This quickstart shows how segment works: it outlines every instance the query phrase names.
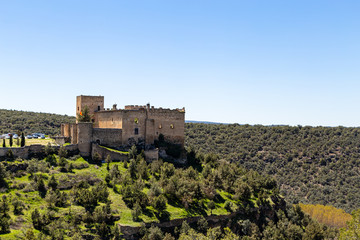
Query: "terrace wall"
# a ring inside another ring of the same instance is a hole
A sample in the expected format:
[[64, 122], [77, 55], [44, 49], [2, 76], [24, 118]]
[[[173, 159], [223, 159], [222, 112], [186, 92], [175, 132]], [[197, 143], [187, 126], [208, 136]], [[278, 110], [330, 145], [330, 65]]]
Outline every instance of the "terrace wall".
[[[0, 158], [6, 158], [7, 155], [10, 149], [12, 151], [14, 158], [21, 158], [26, 159], [34, 157], [43, 157], [45, 154], [45, 146], [43, 145], [32, 145], [28, 146], [15, 148], [0, 148]], [[77, 144], [74, 144], [70, 145], [64, 146], [65, 150], [67, 150], [68, 154], [71, 155], [75, 155], [79, 153], [78, 146]], [[56, 152], [59, 150], [60, 146], [52, 146]]]

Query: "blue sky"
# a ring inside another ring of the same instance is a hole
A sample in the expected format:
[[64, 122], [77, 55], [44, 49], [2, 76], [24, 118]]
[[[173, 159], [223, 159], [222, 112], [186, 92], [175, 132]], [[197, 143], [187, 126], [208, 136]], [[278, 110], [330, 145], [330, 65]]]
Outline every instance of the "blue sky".
[[168, 1], [110, 1], [71, 0], [53, 1], [12, 1], [0, 1], [0, 108], [75, 115], [75, 96], [80, 95], [105, 95], [105, 106], [111, 107], [114, 102], [121, 106], [132, 104], [142, 105], [149, 102], [153, 105], [173, 108], [186, 106], [186, 119], [245, 124], [274, 124], [326, 126], [360, 126], [360, 1], [306, 1], [257, 1], [209, 1], [180, 0]]

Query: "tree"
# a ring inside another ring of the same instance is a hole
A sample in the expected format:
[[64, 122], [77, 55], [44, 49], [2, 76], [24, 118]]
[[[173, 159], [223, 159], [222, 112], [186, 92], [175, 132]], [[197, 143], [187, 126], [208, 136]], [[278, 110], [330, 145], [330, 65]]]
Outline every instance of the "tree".
[[66, 158], [67, 154], [67, 151], [64, 146], [62, 146], [59, 148], [58, 155], [60, 158]]
[[50, 188], [54, 191], [57, 189], [58, 183], [55, 178], [54, 175], [52, 175], [48, 183], [48, 188]]
[[112, 161], [110, 155], [107, 155], [106, 159], [105, 160], [106, 164], [107, 162], [107, 171], [111, 170], [110, 169], [110, 164]]
[[149, 230], [149, 233], [147, 239], [150, 240], [162, 240], [164, 236], [160, 228], [152, 226], [151, 226]]
[[37, 181], [36, 186], [37, 186], [37, 190], [38, 190], [41, 197], [44, 198], [46, 194], [47, 190], [44, 182], [42, 178], [41, 179]]
[[4, 188], [3, 187], [7, 188], [8, 186], [6, 180], [5, 181], [7, 174], [6, 169], [3, 164], [3, 163], [0, 162], [0, 188]]
[[152, 204], [154, 208], [155, 209], [160, 212], [164, 211], [166, 209], [166, 205], [167, 203], [166, 198], [162, 195], [159, 196], [154, 198], [153, 204]]
[[14, 208], [13, 212], [14, 212], [15, 215], [19, 215], [23, 214], [22, 212], [25, 206], [24, 202], [20, 200], [16, 197], [15, 196], [12, 200], [12, 204]]
[[6, 154], [6, 157], [9, 159], [13, 159], [14, 157], [14, 155], [11, 149], [9, 149]]
[[24, 240], [36, 240], [37, 238], [36, 239], [35, 234], [32, 228], [31, 228], [27, 229], [27, 230], [25, 234]]
[[135, 145], [133, 145], [129, 151], [129, 155], [130, 159], [136, 159], [137, 153], [137, 149]]
[[24, 132], [22, 132], [21, 135], [21, 142], [20, 146], [23, 147], [25, 146], [25, 139]]
[[91, 120], [92, 116], [90, 115], [88, 106], [85, 106], [83, 110], [84, 111], [81, 111], [78, 115], [77, 113], [77, 118], [78, 122], [91, 122]]
[[215, 209], [215, 204], [213, 200], [210, 200], [207, 205], [207, 206], [211, 211], [211, 216], [212, 214], [212, 210]]
[[13, 144], [13, 136], [14, 135], [10, 134], [9, 144], [11, 148]]
[[137, 165], [135, 159], [131, 159], [130, 162], [128, 170], [132, 179], [136, 179], [137, 167]]
[[8, 203], [6, 195], [4, 195], [3, 194], [2, 199], [0, 202], [0, 233], [6, 233], [10, 232], [10, 220], [9, 209], [10, 211], [9, 203]]
[[134, 208], [131, 212], [133, 220], [135, 221], [139, 221], [140, 219], [139, 217], [142, 213], [141, 207], [140, 206], [138, 202], [137, 202], [134, 207]]
[[42, 230], [45, 225], [45, 221], [44, 223], [43, 218], [38, 209], [37, 208], [31, 213], [31, 217], [34, 228], [38, 230]]
[[352, 220], [349, 221], [347, 225], [347, 228], [342, 228], [340, 231], [340, 233], [339, 240], [356, 239], [360, 239], [360, 209], [356, 210], [355, 209], [352, 213]]
[[206, 232], [208, 228], [208, 223], [206, 219], [202, 216], [201, 216], [199, 220], [197, 222], [197, 230], [202, 233], [206, 233]]

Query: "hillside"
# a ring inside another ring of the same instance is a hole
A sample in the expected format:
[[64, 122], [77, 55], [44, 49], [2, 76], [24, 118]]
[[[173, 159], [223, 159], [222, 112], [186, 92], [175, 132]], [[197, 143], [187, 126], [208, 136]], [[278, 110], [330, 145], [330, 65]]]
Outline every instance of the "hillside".
[[[193, 151], [188, 153], [195, 168], [175, 168], [173, 164], [156, 160], [150, 164], [145, 163], [142, 153], [136, 153], [136, 148], [129, 151], [132, 158], [124, 162], [109, 162], [105, 164], [98, 162], [88, 162], [78, 156], [68, 156], [65, 151], [60, 149], [56, 156], [53, 150], [48, 146], [46, 159], [18, 160], [9, 159], [0, 163], [0, 239], [9, 239], [141, 239], [147, 240], [160, 239], [219, 239], [263, 239], [334, 239], [338, 232], [313, 221], [297, 207], [287, 206], [280, 195], [275, 181], [268, 176], [261, 175], [253, 171], [248, 171], [233, 164], [218, 161], [213, 157], [196, 158]], [[185, 222], [179, 221], [175, 219], [185, 219]]]
[[330, 127], [316, 127], [264, 126], [258, 125], [254, 126], [233, 124], [229, 125], [216, 125], [190, 123], [186, 125], [186, 146], [192, 146], [204, 153], [212, 152], [217, 154], [223, 159], [238, 163], [243, 167], [274, 176], [279, 185], [281, 192], [290, 203], [305, 203], [331, 205], [349, 212], [360, 207], [360, 159], [360, 128]]
[[9, 133], [15, 133], [18, 131], [24, 131], [25, 134], [29, 134], [33, 133], [38, 132], [44, 133], [48, 135], [56, 135], [60, 134], [60, 127], [61, 123], [75, 122], [75, 117], [64, 115], [44, 113], [29, 112], [25, 111], [8, 110], [0, 109], [0, 134]]

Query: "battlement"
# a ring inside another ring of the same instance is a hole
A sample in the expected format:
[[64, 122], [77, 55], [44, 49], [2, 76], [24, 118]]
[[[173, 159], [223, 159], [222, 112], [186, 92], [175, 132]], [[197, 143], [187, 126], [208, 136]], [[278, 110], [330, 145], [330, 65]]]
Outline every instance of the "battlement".
[[158, 107], [160, 108], [155, 108], [154, 106], [146, 105], [125, 105], [124, 109], [117, 109], [115, 106], [117, 105], [115, 104], [114, 103], [113, 108], [105, 108], [100, 110], [99, 112], [112, 112], [116, 111], [119, 112], [134, 111], [144, 111], [146, 110], [152, 113], [177, 113], [175, 112], [185, 113], [185, 108], [178, 108], [174, 109], [166, 108]]
[[124, 109], [127, 110], [142, 110], [147, 108], [147, 107], [146, 105], [140, 106], [142, 105], [138, 106], [140, 105], [126, 105]]
[[154, 106], [152, 106], [149, 110], [150, 112], [159, 113], [167, 113], [168, 111], [168, 113], [172, 112], [170, 113], [179, 112], [185, 112], [185, 108], [184, 107], [180, 109], [178, 108], [174, 109], [166, 108], [158, 107], [160, 108], [154, 108]]

